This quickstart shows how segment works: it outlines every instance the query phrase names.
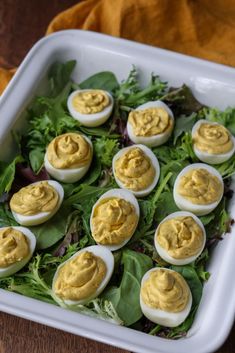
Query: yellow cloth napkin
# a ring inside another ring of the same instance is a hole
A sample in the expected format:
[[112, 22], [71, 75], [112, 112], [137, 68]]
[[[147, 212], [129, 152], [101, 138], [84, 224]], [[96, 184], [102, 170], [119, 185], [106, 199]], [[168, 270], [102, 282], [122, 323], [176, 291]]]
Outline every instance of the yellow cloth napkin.
[[[72, 7], [56, 16], [49, 25], [46, 34], [65, 29], [80, 29], [96, 31], [152, 45], [221, 63], [228, 65], [235, 66], [235, 0], [119, 0], [85, 0]], [[1, 93], [13, 75], [12, 71], [0, 69], [0, 93]]]

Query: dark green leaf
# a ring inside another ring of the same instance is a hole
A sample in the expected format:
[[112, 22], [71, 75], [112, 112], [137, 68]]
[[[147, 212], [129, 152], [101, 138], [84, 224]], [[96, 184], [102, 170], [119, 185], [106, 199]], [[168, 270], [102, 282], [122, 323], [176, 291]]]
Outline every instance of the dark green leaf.
[[106, 71], [95, 74], [79, 84], [80, 88], [83, 89], [100, 89], [112, 92], [114, 92], [119, 86], [118, 82], [115, 75], [112, 72]]
[[72, 210], [68, 207], [64, 207], [62, 206], [58, 212], [48, 221], [47, 222], [40, 225], [29, 227], [34, 234], [35, 234], [37, 241], [37, 249], [45, 249], [50, 247], [56, 243], [65, 236], [67, 225], [67, 218]]
[[143, 276], [152, 266], [152, 260], [148, 256], [128, 249], [124, 249], [122, 256], [122, 263], [124, 267], [122, 279], [119, 287], [113, 287], [108, 290], [101, 296], [111, 301], [118, 314], [119, 317], [124, 321], [125, 325], [129, 326], [139, 320], [142, 316], [142, 312], [140, 308], [139, 300], [140, 290], [140, 286], [141, 280]]
[[62, 90], [69, 81], [71, 76], [71, 74], [76, 64], [76, 60], [70, 60], [72, 61], [68, 61], [65, 63], [55, 62], [51, 67], [48, 74], [48, 77], [50, 81], [51, 86], [51, 90], [50, 95], [53, 97], [57, 96]]
[[184, 278], [187, 282], [190, 288], [192, 294], [193, 300], [193, 306], [198, 306], [200, 302], [202, 294], [202, 284], [197, 274], [197, 273], [193, 267], [189, 265], [184, 265], [186, 266], [171, 266], [172, 269], [180, 273]]
[[45, 152], [43, 151], [39, 148], [34, 148], [36, 149], [31, 150], [29, 154], [29, 159], [31, 167], [36, 174], [40, 172], [40, 171], [43, 166], [44, 162], [44, 158]]
[[0, 162], [0, 196], [5, 192], [9, 192], [11, 188], [12, 184], [14, 180], [15, 174], [15, 168], [17, 163], [23, 162], [23, 158], [22, 156], [18, 156], [9, 164], [8, 164], [4, 162]]

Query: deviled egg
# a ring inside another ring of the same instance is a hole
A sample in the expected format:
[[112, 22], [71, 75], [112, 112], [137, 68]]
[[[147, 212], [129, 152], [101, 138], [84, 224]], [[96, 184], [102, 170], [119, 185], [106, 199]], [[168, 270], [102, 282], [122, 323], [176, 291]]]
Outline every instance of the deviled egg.
[[158, 146], [164, 144], [169, 138], [173, 130], [174, 124], [174, 117], [173, 113], [169, 107], [162, 101], [158, 100], [159, 101], [154, 101], [148, 102], [139, 106], [134, 110], [129, 113], [127, 124], [127, 130], [129, 137], [134, 143], [138, 143], [143, 144], [150, 147]]
[[213, 164], [218, 164], [222, 163], [231, 158], [235, 151], [235, 142], [234, 138], [227, 128], [220, 124], [215, 122], [211, 122], [207, 120], [200, 120], [192, 127], [193, 148], [196, 155], [200, 160], [206, 163]]
[[188, 166], [183, 169], [178, 175], [175, 181], [173, 192], [174, 200], [177, 206], [182, 210], [189, 211], [197, 215], [205, 215], [209, 213], [215, 209], [221, 200], [223, 195], [224, 187], [223, 180], [219, 172], [214, 168], [206, 164], [200, 163], [196, 163]]
[[6, 227], [0, 228], [0, 278], [9, 276], [17, 272], [23, 268], [29, 261], [32, 256], [35, 249], [36, 243], [36, 239], [33, 233], [28, 229], [24, 227], [16, 226], [18, 227]]
[[37, 225], [45, 222], [53, 216], [58, 210], [63, 200], [64, 194], [63, 188], [58, 182], [50, 180], [46, 180], [33, 183], [27, 186], [22, 188], [16, 193], [12, 197], [10, 201], [10, 207], [13, 216], [18, 223], [22, 225], [29, 226]]
[[120, 188], [126, 189], [132, 192], [135, 196], [139, 197], [143, 197], [149, 194], [153, 190], [157, 183], [159, 178], [160, 172], [160, 168], [157, 157], [154, 154], [149, 148], [144, 145], [139, 144], [121, 149], [113, 158], [112, 167], [114, 176], [116, 181]]
[[64, 303], [69, 305], [78, 304], [84, 304], [97, 297], [104, 289], [108, 283], [112, 275], [114, 267], [114, 258], [110, 250], [104, 247], [98, 245], [94, 245], [83, 249], [74, 254], [73, 256], [58, 267], [54, 276], [52, 286], [52, 290], [56, 297], [63, 301]]
[[50, 143], [47, 148], [44, 160], [44, 164], [47, 171], [51, 176], [60, 181], [66, 183], [73, 183], [81, 179], [86, 173], [91, 165], [93, 152], [93, 147], [92, 143], [89, 138], [83, 135], [76, 133], [65, 133], [54, 138]]
[[191, 309], [192, 303], [192, 295], [189, 287], [182, 275], [175, 271], [164, 268], [153, 268], [144, 275], [141, 282], [140, 301], [141, 310], [146, 317], [154, 323], [168, 327], [175, 327], [181, 324], [187, 317]]
[[105, 123], [112, 113], [114, 102], [112, 95], [108, 92], [104, 90], [92, 89], [84, 89], [82, 90], [77, 90], [71, 93], [68, 99], [67, 103], [68, 109], [72, 117], [77, 120], [83, 125], [89, 127], [96, 127], [101, 125]]
[[92, 235], [97, 244], [103, 245], [112, 251], [116, 250], [124, 246], [130, 239], [134, 233], [138, 224], [140, 211], [138, 203], [134, 195], [130, 191], [119, 189], [112, 189], [102, 195], [94, 205], [92, 209], [90, 220], [90, 226]]
[[158, 226], [156, 231], [154, 240], [156, 249], [161, 258], [167, 262], [174, 265], [185, 265], [192, 262], [200, 255], [204, 248], [206, 240], [206, 234], [205, 229], [200, 219], [190, 212], [180, 211], [171, 214], [164, 219]]

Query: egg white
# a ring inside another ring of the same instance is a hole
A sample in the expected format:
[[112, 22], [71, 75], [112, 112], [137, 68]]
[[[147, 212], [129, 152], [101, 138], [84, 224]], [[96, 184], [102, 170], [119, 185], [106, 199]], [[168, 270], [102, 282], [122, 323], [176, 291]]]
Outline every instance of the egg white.
[[[90, 225], [91, 233], [93, 233], [93, 231], [92, 220], [95, 208], [98, 206], [101, 200], [114, 197], [123, 199], [128, 202], [129, 202], [134, 206], [136, 214], [137, 214], [139, 220], [139, 218], [140, 212], [138, 202], [135, 197], [132, 193], [126, 190], [120, 189], [112, 189], [103, 194], [97, 201], [94, 205], [92, 209], [92, 211], [90, 219]], [[105, 247], [111, 251], [114, 251], [119, 249], [125, 245], [131, 238], [134, 233], [135, 229], [130, 237], [119, 244], [111, 245], [105, 245], [101, 244], [99, 245]], [[136, 226], [137, 227], [138, 223]]]
[[[28, 240], [29, 250], [29, 254], [23, 259], [8, 266], [9, 267], [0, 268], [0, 278], [6, 277], [11, 275], [19, 271], [20, 270], [28, 263], [32, 256], [36, 246], [36, 238], [34, 234], [28, 229], [24, 227], [18, 226], [13, 226], [10, 228], [12, 228], [23, 233], [27, 239]], [[10, 227], [8, 227], [1, 227], [2, 230], [8, 228]]]
[[[190, 288], [189, 289], [189, 297], [188, 302], [185, 308], [180, 312], [175, 313], [169, 312], [159, 309], [155, 309], [150, 307], [144, 303], [140, 293], [140, 306], [143, 313], [149, 320], [157, 324], [162, 325], [168, 327], [175, 327], [181, 324], [187, 317], [190, 312], [192, 304], [192, 296]], [[143, 286], [144, 282], [148, 279], [151, 272], [154, 271], [160, 270], [162, 268], [154, 268], [145, 273], [145, 274], [142, 279], [141, 283], [141, 287]], [[164, 268], [164, 270], [175, 272], [175, 271], [168, 269]]]
[[[92, 161], [92, 157], [91, 155], [91, 160], [84, 166], [78, 168], [74, 168], [70, 169], [71, 168], [64, 169], [60, 169], [53, 167], [51, 163], [49, 162], [47, 154], [47, 150], [44, 159], [44, 164], [45, 168], [49, 174], [49, 175], [58, 180], [64, 183], [73, 183], [78, 181], [86, 174], [90, 167]], [[92, 155], [93, 153], [93, 147], [92, 143], [90, 139], [84, 135], [80, 135], [88, 142], [91, 147]]]
[[219, 179], [224, 189], [224, 185], [223, 180], [220, 174], [216, 169], [209, 165], [202, 163], [195, 163], [185, 167], [178, 175], [175, 181], [173, 190], [173, 194], [174, 200], [178, 208], [182, 210], [188, 211], [200, 216], [208, 214], [214, 210], [217, 206], [221, 200], [223, 196], [223, 191], [219, 199], [215, 202], [205, 205], [195, 204], [191, 202], [182, 196], [178, 194], [177, 190], [181, 177], [188, 172], [193, 169], [205, 169], [210, 173], [215, 176]]
[[[58, 267], [55, 273], [52, 284], [52, 290], [56, 298], [58, 298], [60, 302], [62, 300], [65, 304], [70, 305], [81, 304], [85, 304], [91, 300], [99, 296], [103, 290], [104, 290], [108, 283], [112, 275], [114, 268], [114, 258], [112, 252], [108, 249], [102, 246], [98, 245], [94, 245], [82, 249], [77, 252], [70, 258], [60, 265]], [[66, 299], [65, 300], [58, 297], [55, 293], [55, 282], [58, 276], [59, 272], [60, 269], [68, 262], [75, 257], [86, 251], [88, 251], [92, 253], [96, 256], [102, 258], [106, 265], [107, 271], [105, 276], [99, 287], [97, 288], [96, 292], [92, 295], [86, 298], [77, 301]]]
[[[200, 161], [211, 164], [219, 164], [224, 162], [231, 158], [235, 151], [235, 138], [230, 134], [231, 140], [233, 144], [233, 148], [228, 152], [219, 154], [213, 154], [199, 150], [197, 148], [195, 144], [193, 144], [193, 148], [194, 152]], [[213, 125], [222, 125], [215, 122], [209, 122], [211, 121], [200, 119], [202, 120], [197, 121], [195, 125], [193, 126], [192, 131], [192, 137], [194, 136], [198, 128], [199, 128], [201, 124], [205, 124], [205, 123]]]
[[67, 102], [67, 106], [70, 113], [73, 118], [77, 120], [84, 126], [91, 127], [95, 127], [99, 126], [103, 124], [107, 121], [111, 114], [113, 109], [114, 103], [114, 101], [112, 95], [108, 92], [104, 90], [102, 90], [109, 98], [109, 105], [102, 110], [101, 112], [90, 114], [83, 114], [79, 112], [74, 108], [72, 103], [73, 99], [77, 94], [81, 92], [94, 91], [94, 89], [80, 89], [71, 93], [68, 98]]
[[[137, 197], [143, 197], [148, 195], [153, 190], [157, 183], [160, 175], [160, 166], [157, 158], [151, 150], [147, 146], [139, 144], [135, 145], [133, 145], [122, 149], [113, 157], [112, 166], [113, 174], [116, 182], [120, 188], [128, 190]], [[140, 148], [149, 158], [155, 170], [155, 176], [152, 183], [146, 188], [142, 190], [136, 191], [129, 189], [120, 181], [116, 175], [115, 170], [115, 164], [116, 160], [122, 156], [124, 153], [133, 148]]]
[[166, 110], [169, 115], [169, 116], [173, 121], [172, 129], [169, 130], [160, 134], [151, 136], [136, 136], [134, 132], [134, 130], [128, 118], [127, 125], [127, 132], [129, 137], [133, 142], [139, 144], [137, 143], [143, 144], [149, 147], [153, 147], [161, 145], [165, 143], [170, 137], [174, 127], [174, 117], [173, 113], [169, 107], [163, 102], [159, 100], [155, 101], [151, 101], [143, 104], [137, 107], [135, 110], [144, 110], [150, 108], [162, 108]]
[[[45, 222], [51, 218], [58, 210], [60, 207], [64, 197], [64, 192], [63, 188], [58, 182], [51, 180], [44, 180], [56, 190], [59, 196], [58, 204], [56, 206], [54, 210], [50, 212], [41, 212], [37, 214], [33, 215], [22, 215], [16, 212], [12, 211], [11, 211], [13, 216], [17, 222], [18, 223], [25, 226], [32, 226], [41, 224]], [[30, 185], [35, 185], [40, 183], [41, 181], [33, 183]]]
[[[180, 212], [175, 212], [169, 215], [162, 220], [158, 226], [155, 233], [154, 240], [155, 247], [158, 253], [162, 259], [171, 264], [176, 265], [185, 265], [190, 263], [194, 261], [202, 252], [204, 248], [206, 241], [206, 234], [205, 229], [202, 223], [199, 218], [194, 215], [193, 213], [184, 211], [178, 211]], [[201, 247], [198, 252], [194, 255], [189, 257], [186, 257], [181, 259], [177, 259], [169, 255], [169, 254], [166, 249], [165, 249], [161, 246], [157, 240], [157, 237], [160, 225], [166, 221], [177, 217], [192, 217], [202, 230], [203, 234], [203, 242]]]

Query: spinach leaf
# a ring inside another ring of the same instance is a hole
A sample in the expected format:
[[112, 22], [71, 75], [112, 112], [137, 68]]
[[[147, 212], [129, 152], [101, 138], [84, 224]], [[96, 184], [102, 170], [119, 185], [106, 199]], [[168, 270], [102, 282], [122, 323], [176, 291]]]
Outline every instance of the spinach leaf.
[[198, 276], [196, 271], [193, 267], [189, 265], [181, 266], [174, 266], [176, 265], [172, 266], [171, 265], [171, 269], [176, 271], [182, 275], [187, 282], [190, 288], [192, 294], [193, 300], [193, 307], [198, 306], [200, 302], [202, 294], [202, 284]]
[[44, 162], [44, 159], [45, 151], [43, 150], [39, 147], [37, 147], [29, 152], [29, 158], [30, 164], [34, 172], [35, 172], [38, 174], [43, 166]]
[[149, 257], [145, 255], [128, 249], [124, 249], [122, 255], [123, 273], [122, 279], [119, 287], [111, 287], [101, 296], [110, 301], [111, 301], [118, 315], [124, 322], [126, 326], [129, 326], [137, 321], [142, 317], [142, 313], [139, 302], [140, 286], [141, 280], [143, 276], [152, 266], [152, 261]]
[[119, 84], [116, 77], [113, 73], [108, 71], [104, 71], [96, 74], [90, 77], [84, 81], [79, 84], [80, 89], [100, 89], [108, 91], [113, 92], [119, 87]]
[[93, 159], [90, 168], [88, 172], [82, 180], [81, 182], [84, 184], [89, 185], [90, 185], [96, 182], [96, 180], [100, 177], [102, 169], [101, 167], [101, 163], [100, 159], [97, 158], [96, 153], [93, 157]]
[[36, 248], [39, 250], [45, 249], [50, 247], [56, 243], [65, 236], [66, 231], [67, 227], [67, 219], [70, 213], [71, 213], [71, 209], [62, 205], [59, 211], [49, 220], [47, 222], [40, 225], [29, 227], [29, 228], [34, 234], [36, 236], [37, 242]]
[[179, 211], [178, 207], [176, 205], [171, 191], [164, 191], [160, 196], [158, 201], [156, 205], [156, 208], [155, 219], [157, 223], [160, 223], [165, 217], [174, 212]]
[[71, 74], [76, 64], [76, 60], [70, 60], [72, 61], [68, 61], [65, 63], [55, 62], [51, 67], [48, 74], [48, 77], [50, 85], [50, 93], [49, 95], [53, 97], [57, 96], [62, 90], [67, 83], [69, 82]]
[[5, 192], [9, 192], [11, 188], [15, 176], [16, 164], [22, 162], [24, 160], [22, 156], [18, 156], [9, 164], [8, 164], [4, 162], [0, 162], [0, 196]]

